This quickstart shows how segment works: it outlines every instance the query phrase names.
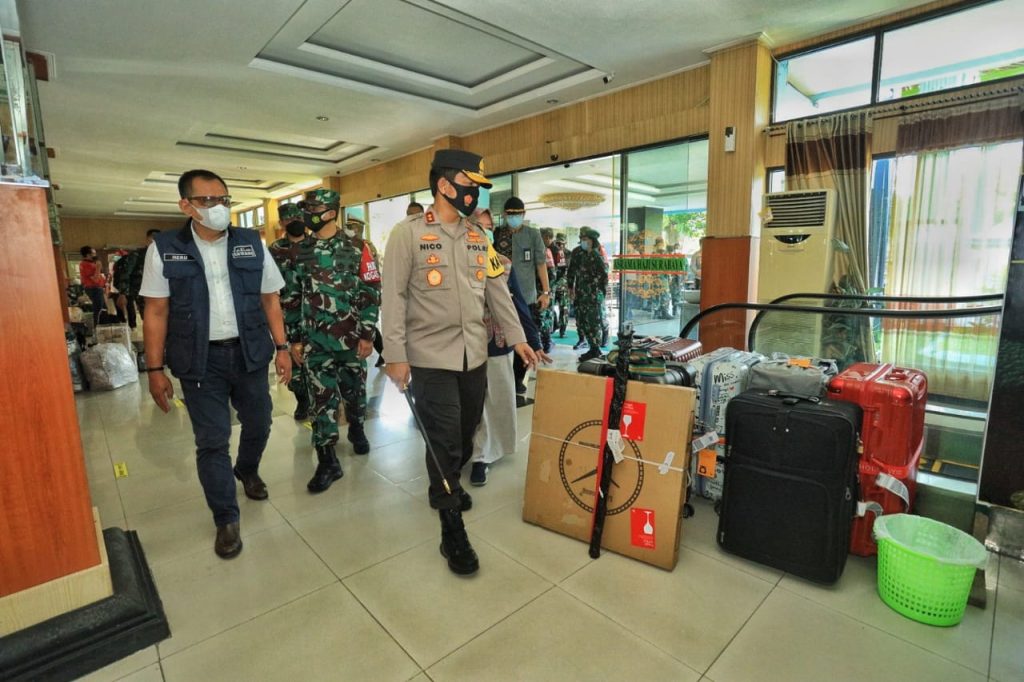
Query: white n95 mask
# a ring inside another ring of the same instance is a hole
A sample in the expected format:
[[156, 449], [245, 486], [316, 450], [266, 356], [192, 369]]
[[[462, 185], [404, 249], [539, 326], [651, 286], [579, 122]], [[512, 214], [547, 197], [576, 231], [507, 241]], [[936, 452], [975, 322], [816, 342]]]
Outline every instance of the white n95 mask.
[[195, 207], [201, 217], [202, 224], [211, 229], [218, 231], [225, 231], [230, 224], [230, 209], [222, 204], [218, 204], [210, 208]]

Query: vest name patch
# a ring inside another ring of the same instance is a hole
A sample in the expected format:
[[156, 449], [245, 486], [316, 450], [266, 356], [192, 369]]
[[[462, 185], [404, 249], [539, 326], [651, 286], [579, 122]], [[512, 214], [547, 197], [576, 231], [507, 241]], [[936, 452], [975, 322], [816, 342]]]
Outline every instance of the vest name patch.
[[252, 245], [244, 244], [234, 246], [232, 250], [232, 258], [256, 258], [256, 253]]
[[181, 253], [164, 253], [162, 256], [164, 262], [194, 261], [195, 260], [192, 255]]

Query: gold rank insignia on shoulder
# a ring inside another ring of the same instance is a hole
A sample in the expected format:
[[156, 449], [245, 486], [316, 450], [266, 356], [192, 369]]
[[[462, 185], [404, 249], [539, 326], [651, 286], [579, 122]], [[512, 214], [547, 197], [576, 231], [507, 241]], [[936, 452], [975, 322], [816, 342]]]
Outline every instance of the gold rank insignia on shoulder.
[[491, 278], [504, 274], [505, 269], [497, 253], [489, 242], [487, 249], [487, 276]]
[[483, 239], [480, 233], [471, 230], [467, 232], [467, 241], [472, 242], [479, 242]]

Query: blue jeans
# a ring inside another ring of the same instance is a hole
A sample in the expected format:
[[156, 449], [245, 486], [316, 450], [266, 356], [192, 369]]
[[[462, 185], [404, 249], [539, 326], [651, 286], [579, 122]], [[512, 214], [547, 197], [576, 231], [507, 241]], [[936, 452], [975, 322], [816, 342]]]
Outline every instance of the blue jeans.
[[84, 289], [89, 298], [92, 305], [92, 310], [94, 317], [94, 323], [96, 327], [100, 324], [100, 311], [106, 311], [105, 294], [103, 288], [90, 287]]
[[230, 403], [236, 410], [242, 428], [236, 466], [242, 474], [257, 472], [270, 432], [272, 404], [269, 389], [268, 373], [266, 368], [247, 373], [240, 345], [226, 346], [210, 345], [205, 377], [200, 382], [181, 380], [185, 400], [195, 436], [198, 474], [209, 507], [218, 526], [239, 521], [239, 511], [229, 446], [231, 431]]

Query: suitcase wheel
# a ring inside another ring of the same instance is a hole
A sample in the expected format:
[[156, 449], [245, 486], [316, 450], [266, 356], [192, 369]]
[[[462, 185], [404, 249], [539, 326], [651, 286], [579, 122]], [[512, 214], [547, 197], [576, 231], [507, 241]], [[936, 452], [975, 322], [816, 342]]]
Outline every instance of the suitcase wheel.
[[720, 515], [721, 513], [722, 504], [721, 500], [718, 500], [714, 502], [713, 508], [716, 515]]

